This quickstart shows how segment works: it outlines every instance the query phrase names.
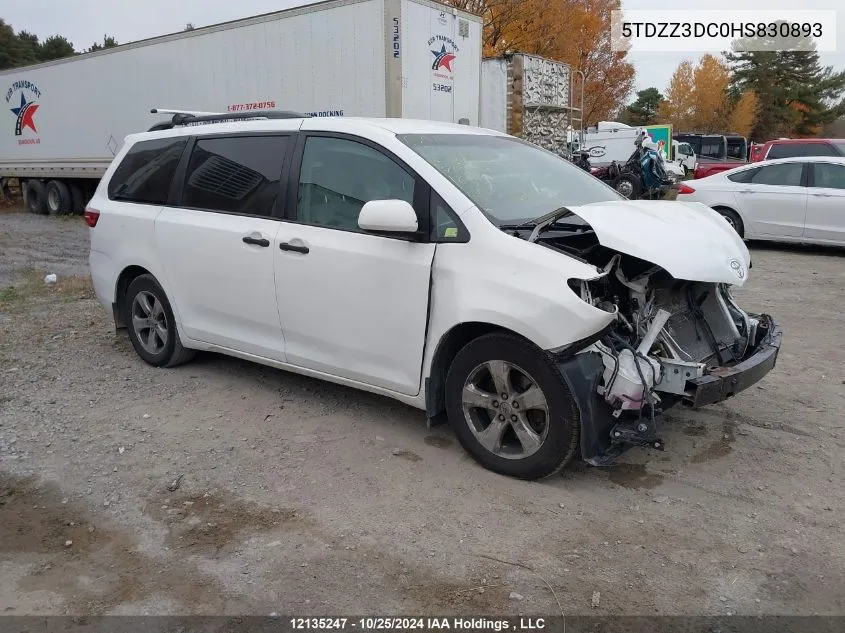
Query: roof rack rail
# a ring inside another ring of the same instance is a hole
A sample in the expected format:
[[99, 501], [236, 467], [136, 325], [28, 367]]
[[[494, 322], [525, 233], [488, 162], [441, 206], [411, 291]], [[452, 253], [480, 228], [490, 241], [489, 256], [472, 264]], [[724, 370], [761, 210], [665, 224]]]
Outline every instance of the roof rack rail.
[[151, 114], [173, 114], [171, 121], [160, 122], [151, 127], [148, 131], [171, 129], [177, 127], [191, 126], [230, 122], [277, 119], [309, 118], [310, 115], [293, 111], [261, 110], [231, 113], [218, 113], [152, 108]]

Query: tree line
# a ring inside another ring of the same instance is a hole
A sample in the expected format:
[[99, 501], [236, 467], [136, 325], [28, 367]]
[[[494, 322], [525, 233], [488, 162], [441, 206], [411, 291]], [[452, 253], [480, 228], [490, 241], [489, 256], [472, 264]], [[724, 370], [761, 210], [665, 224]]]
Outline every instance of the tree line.
[[654, 87], [638, 92], [636, 101], [620, 111], [620, 119], [629, 124], [671, 123], [677, 132], [736, 133], [758, 142], [780, 137], [812, 137], [821, 135], [840, 136], [845, 124], [845, 71], [836, 71], [830, 66], [822, 66], [813, 41], [805, 41], [800, 50], [771, 50], [779, 47], [777, 40], [759, 40], [759, 50], [737, 50], [745, 47], [736, 45], [722, 56], [704, 55], [697, 64], [682, 60], [674, 72], [664, 94]]
[[[626, 101], [633, 87], [635, 70], [624, 51], [613, 52], [611, 45], [611, 11], [620, 9], [620, 0], [481, 0], [444, 0], [458, 9], [481, 15], [483, 19], [483, 52], [486, 57], [518, 52], [537, 55], [566, 63], [573, 69], [583, 71], [585, 79], [583, 115], [585, 126], [606, 119]], [[574, 80], [574, 107], [580, 107], [580, 78]]]
[[[104, 35], [102, 43], [96, 42], [81, 51], [77, 51], [74, 46], [66, 37], [59, 35], [53, 35], [40, 42], [37, 35], [23, 30], [16, 32], [11, 25], [0, 17], [0, 70], [20, 67], [115, 47], [119, 45], [116, 39], [109, 35]], [[191, 31], [195, 28], [193, 24], [189, 23], [184, 30]]]

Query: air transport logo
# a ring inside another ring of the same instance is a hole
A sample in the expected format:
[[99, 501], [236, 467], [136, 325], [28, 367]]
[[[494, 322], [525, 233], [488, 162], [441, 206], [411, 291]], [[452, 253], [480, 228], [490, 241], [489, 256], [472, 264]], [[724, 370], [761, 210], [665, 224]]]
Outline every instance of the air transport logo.
[[[16, 117], [15, 132], [15, 137], [22, 137], [27, 129], [31, 130], [34, 135], [38, 133], [35, 116], [40, 106], [37, 101], [41, 97], [41, 93], [36, 85], [28, 81], [18, 81], [13, 83], [4, 97], [10, 106], [9, 111]], [[37, 143], [38, 139], [21, 139], [18, 143]]]
[[447, 51], [444, 43], [439, 51], [435, 50], [431, 51], [435, 58], [431, 69], [436, 71], [444, 68], [450, 72], [454, 72], [451, 65], [456, 58], [456, 55]]

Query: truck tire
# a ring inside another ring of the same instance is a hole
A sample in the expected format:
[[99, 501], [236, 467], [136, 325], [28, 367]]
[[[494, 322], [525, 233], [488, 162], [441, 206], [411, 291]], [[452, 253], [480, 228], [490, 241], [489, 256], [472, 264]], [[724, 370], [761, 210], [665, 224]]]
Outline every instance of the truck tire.
[[25, 197], [28, 210], [33, 213], [43, 215], [47, 214], [47, 187], [39, 180], [31, 179], [26, 181], [25, 187], [26, 191]]
[[508, 333], [492, 333], [473, 340], [457, 353], [447, 372], [445, 391], [446, 411], [450, 425], [464, 448], [478, 463], [495, 472], [521, 479], [532, 480], [550, 476], [560, 471], [579, 452], [580, 418], [577, 406], [557, 367], [543, 351], [526, 340]]
[[47, 183], [47, 208], [50, 215], [66, 215], [72, 212], [73, 204], [71, 194], [67, 185], [63, 182], [59, 180], [52, 180]]
[[641, 185], [638, 178], [633, 175], [624, 173], [620, 175], [613, 181], [612, 186], [615, 190], [626, 198], [631, 200], [635, 200], [639, 198], [641, 191]]
[[68, 183], [68, 188], [70, 192], [73, 203], [72, 206], [72, 214], [80, 215], [84, 212], [85, 204], [85, 199], [81, 186], [72, 181]]

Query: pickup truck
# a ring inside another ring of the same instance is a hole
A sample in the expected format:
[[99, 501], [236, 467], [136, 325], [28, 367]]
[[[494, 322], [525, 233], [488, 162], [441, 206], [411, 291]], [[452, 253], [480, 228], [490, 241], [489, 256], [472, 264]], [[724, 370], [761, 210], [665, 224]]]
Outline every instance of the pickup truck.
[[728, 170], [742, 165], [747, 164], [748, 154], [748, 142], [746, 138], [737, 134], [729, 134], [724, 136], [724, 153], [717, 158], [714, 154], [702, 156], [699, 161], [694, 171], [694, 178], [698, 179]]
[[728, 159], [724, 161], [705, 162], [699, 161], [694, 170], [694, 179], [699, 179], [732, 169], [747, 164], [747, 161], [732, 159]]

